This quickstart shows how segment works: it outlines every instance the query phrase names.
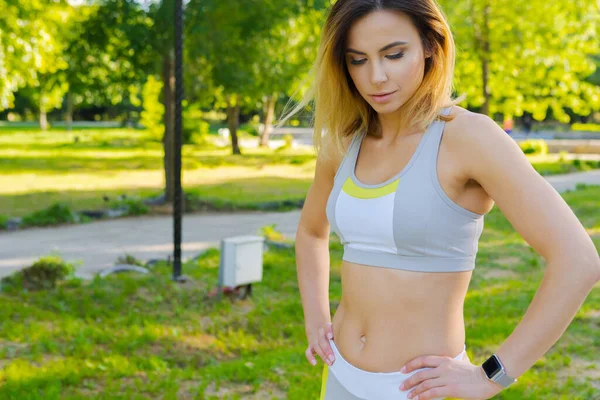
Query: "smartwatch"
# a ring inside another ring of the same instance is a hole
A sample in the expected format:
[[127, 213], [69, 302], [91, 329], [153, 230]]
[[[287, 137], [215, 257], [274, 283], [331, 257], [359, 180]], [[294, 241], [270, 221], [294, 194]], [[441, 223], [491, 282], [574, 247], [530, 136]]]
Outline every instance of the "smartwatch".
[[495, 353], [482, 364], [482, 368], [489, 379], [495, 382], [500, 384], [503, 388], [507, 388], [509, 386], [517, 380], [507, 375], [503, 365], [499, 358]]

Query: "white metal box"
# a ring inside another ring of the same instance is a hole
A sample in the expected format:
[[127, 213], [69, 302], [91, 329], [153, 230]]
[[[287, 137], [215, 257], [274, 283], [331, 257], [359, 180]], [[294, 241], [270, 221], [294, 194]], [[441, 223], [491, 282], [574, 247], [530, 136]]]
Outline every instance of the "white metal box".
[[263, 273], [263, 259], [264, 237], [248, 235], [226, 238], [221, 240], [221, 251], [219, 275], [219, 283], [221, 287], [233, 287], [261, 281]]

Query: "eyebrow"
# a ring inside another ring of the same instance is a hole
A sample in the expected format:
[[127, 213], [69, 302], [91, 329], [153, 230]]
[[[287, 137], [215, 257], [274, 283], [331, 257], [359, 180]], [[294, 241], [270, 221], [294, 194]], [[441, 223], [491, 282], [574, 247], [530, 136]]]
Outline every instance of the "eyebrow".
[[[404, 45], [408, 44], [408, 42], [402, 41], [396, 41], [385, 46], [378, 51], [382, 52], [396, 46], [400, 45]], [[356, 50], [349, 48], [345, 51], [348, 53], [354, 53], [362, 55], [366, 55], [366, 53]]]

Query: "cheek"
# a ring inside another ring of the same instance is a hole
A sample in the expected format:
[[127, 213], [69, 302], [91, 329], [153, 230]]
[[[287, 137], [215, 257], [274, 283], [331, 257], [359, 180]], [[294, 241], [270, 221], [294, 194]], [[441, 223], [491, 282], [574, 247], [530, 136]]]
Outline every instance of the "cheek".
[[359, 93], [363, 93], [365, 88], [367, 88], [369, 84], [369, 80], [368, 73], [369, 72], [365, 73], [366, 68], [355, 68], [349, 67], [349, 73], [355, 86], [359, 92]]
[[419, 80], [423, 73], [424, 63], [417, 58], [410, 59], [406, 59], [391, 66], [389, 71], [393, 76], [398, 78], [402, 78], [402, 82], [409, 84]]

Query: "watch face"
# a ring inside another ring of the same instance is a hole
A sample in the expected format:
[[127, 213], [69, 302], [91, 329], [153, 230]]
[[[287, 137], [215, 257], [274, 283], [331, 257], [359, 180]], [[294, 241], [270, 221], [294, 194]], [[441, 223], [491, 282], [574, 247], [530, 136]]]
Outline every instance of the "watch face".
[[501, 365], [495, 355], [493, 355], [485, 361], [482, 365], [482, 367], [488, 377], [489, 378], [490, 378], [497, 373], [502, 369]]

